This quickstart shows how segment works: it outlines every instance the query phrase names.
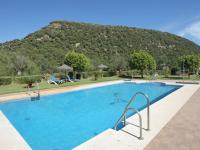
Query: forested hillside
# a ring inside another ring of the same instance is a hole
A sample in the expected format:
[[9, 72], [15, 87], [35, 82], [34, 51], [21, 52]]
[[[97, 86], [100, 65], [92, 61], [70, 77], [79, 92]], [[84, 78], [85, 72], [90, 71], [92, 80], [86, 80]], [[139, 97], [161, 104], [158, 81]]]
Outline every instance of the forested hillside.
[[200, 54], [200, 47], [194, 43], [188, 40], [169, 33], [152, 30], [141, 29], [121, 26], [109, 26], [81, 23], [58, 21], [56, 21], [51, 23], [42, 29], [27, 36], [21, 40], [16, 40], [0, 44], [0, 75], [4, 75], [9, 74], [9, 68], [12, 67], [12, 61], [16, 61], [16, 56], [20, 56], [27, 63], [31, 63], [38, 67], [43, 72], [54, 68], [64, 62], [64, 57], [67, 52], [73, 50], [84, 54], [91, 59], [94, 66], [102, 63], [111, 67], [118, 57], [123, 58], [124, 61], [128, 61], [130, 53], [136, 50], [146, 50], [150, 52], [156, 60], [159, 68], [165, 65], [172, 67], [175, 65], [177, 57], [186, 54]]

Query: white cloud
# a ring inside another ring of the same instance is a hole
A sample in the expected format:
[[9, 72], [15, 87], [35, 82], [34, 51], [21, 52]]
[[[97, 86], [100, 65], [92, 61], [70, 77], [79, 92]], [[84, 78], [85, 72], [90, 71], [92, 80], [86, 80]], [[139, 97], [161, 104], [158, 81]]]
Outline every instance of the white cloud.
[[183, 29], [189, 25], [191, 25], [191, 23], [196, 22], [199, 20], [200, 20], [200, 15], [194, 16], [185, 17], [185, 14], [184, 17], [178, 17], [173, 20], [173, 21], [167, 23], [169, 24], [165, 24], [159, 28], [162, 32], [163, 31], [178, 33], [176, 32], [181, 30], [179, 29]]
[[200, 40], [200, 21], [197, 21], [192, 23], [186, 27], [181, 31], [179, 33], [180, 36], [192, 36], [192, 37], [197, 39]]

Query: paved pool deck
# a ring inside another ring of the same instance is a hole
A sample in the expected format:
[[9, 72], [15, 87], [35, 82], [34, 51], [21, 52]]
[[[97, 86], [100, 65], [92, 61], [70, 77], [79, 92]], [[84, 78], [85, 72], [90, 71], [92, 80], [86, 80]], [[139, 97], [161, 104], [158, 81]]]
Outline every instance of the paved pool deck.
[[161, 150], [159, 149], [166, 150], [174, 150], [172, 149], [181, 150], [199, 150], [200, 148], [200, 97], [200, 87], [198, 90], [190, 99], [181, 109], [170, 121], [161, 131], [147, 146], [144, 150]]

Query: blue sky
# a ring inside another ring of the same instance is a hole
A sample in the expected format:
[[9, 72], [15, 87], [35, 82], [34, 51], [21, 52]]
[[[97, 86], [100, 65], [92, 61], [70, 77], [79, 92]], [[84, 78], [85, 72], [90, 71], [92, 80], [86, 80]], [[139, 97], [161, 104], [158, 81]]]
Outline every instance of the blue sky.
[[11, 40], [16, 39], [20, 39], [33, 32], [45, 26], [50, 22], [56, 20], [77, 21], [84, 22], [88, 22], [100, 24], [119, 25], [123, 25], [142, 28], [153, 29], [170, 32], [187, 38], [195, 42], [200, 45], [200, 0], [0, 0], [0, 43]]

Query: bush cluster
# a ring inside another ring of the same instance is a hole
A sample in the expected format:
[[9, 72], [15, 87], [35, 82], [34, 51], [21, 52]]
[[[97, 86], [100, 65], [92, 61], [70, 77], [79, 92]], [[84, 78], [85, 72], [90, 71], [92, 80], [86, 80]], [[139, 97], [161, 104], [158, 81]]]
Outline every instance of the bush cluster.
[[31, 87], [33, 83], [37, 82], [41, 82], [42, 77], [40, 75], [37, 75], [33, 76], [24, 76], [18, 77], [17, 76], [16, 81], [21, 84], [26, 84], [30, 87]]
[[101, 76], [102, 78], [102, 72], [98, 71], [94, 71], [96, 72], [93, 72], [94, 78], [95, 81], [99, 79]]
[[12, 81], [11, 77], [0, 77], [0, 85], [7, 85], [12, 83]]
[[108, 77], [115, 76], [116, 75], [116, 71], [114, 70], [110, 70], [106, 71], [101, 72], [103, 73], [103, 77]]
[[135, 76], [139, 75], [138, 71], [136, 70], [131, 70], [127, 71], [121, 71], [119, 75], [119, 77], [126, 78], [133, 78]]

